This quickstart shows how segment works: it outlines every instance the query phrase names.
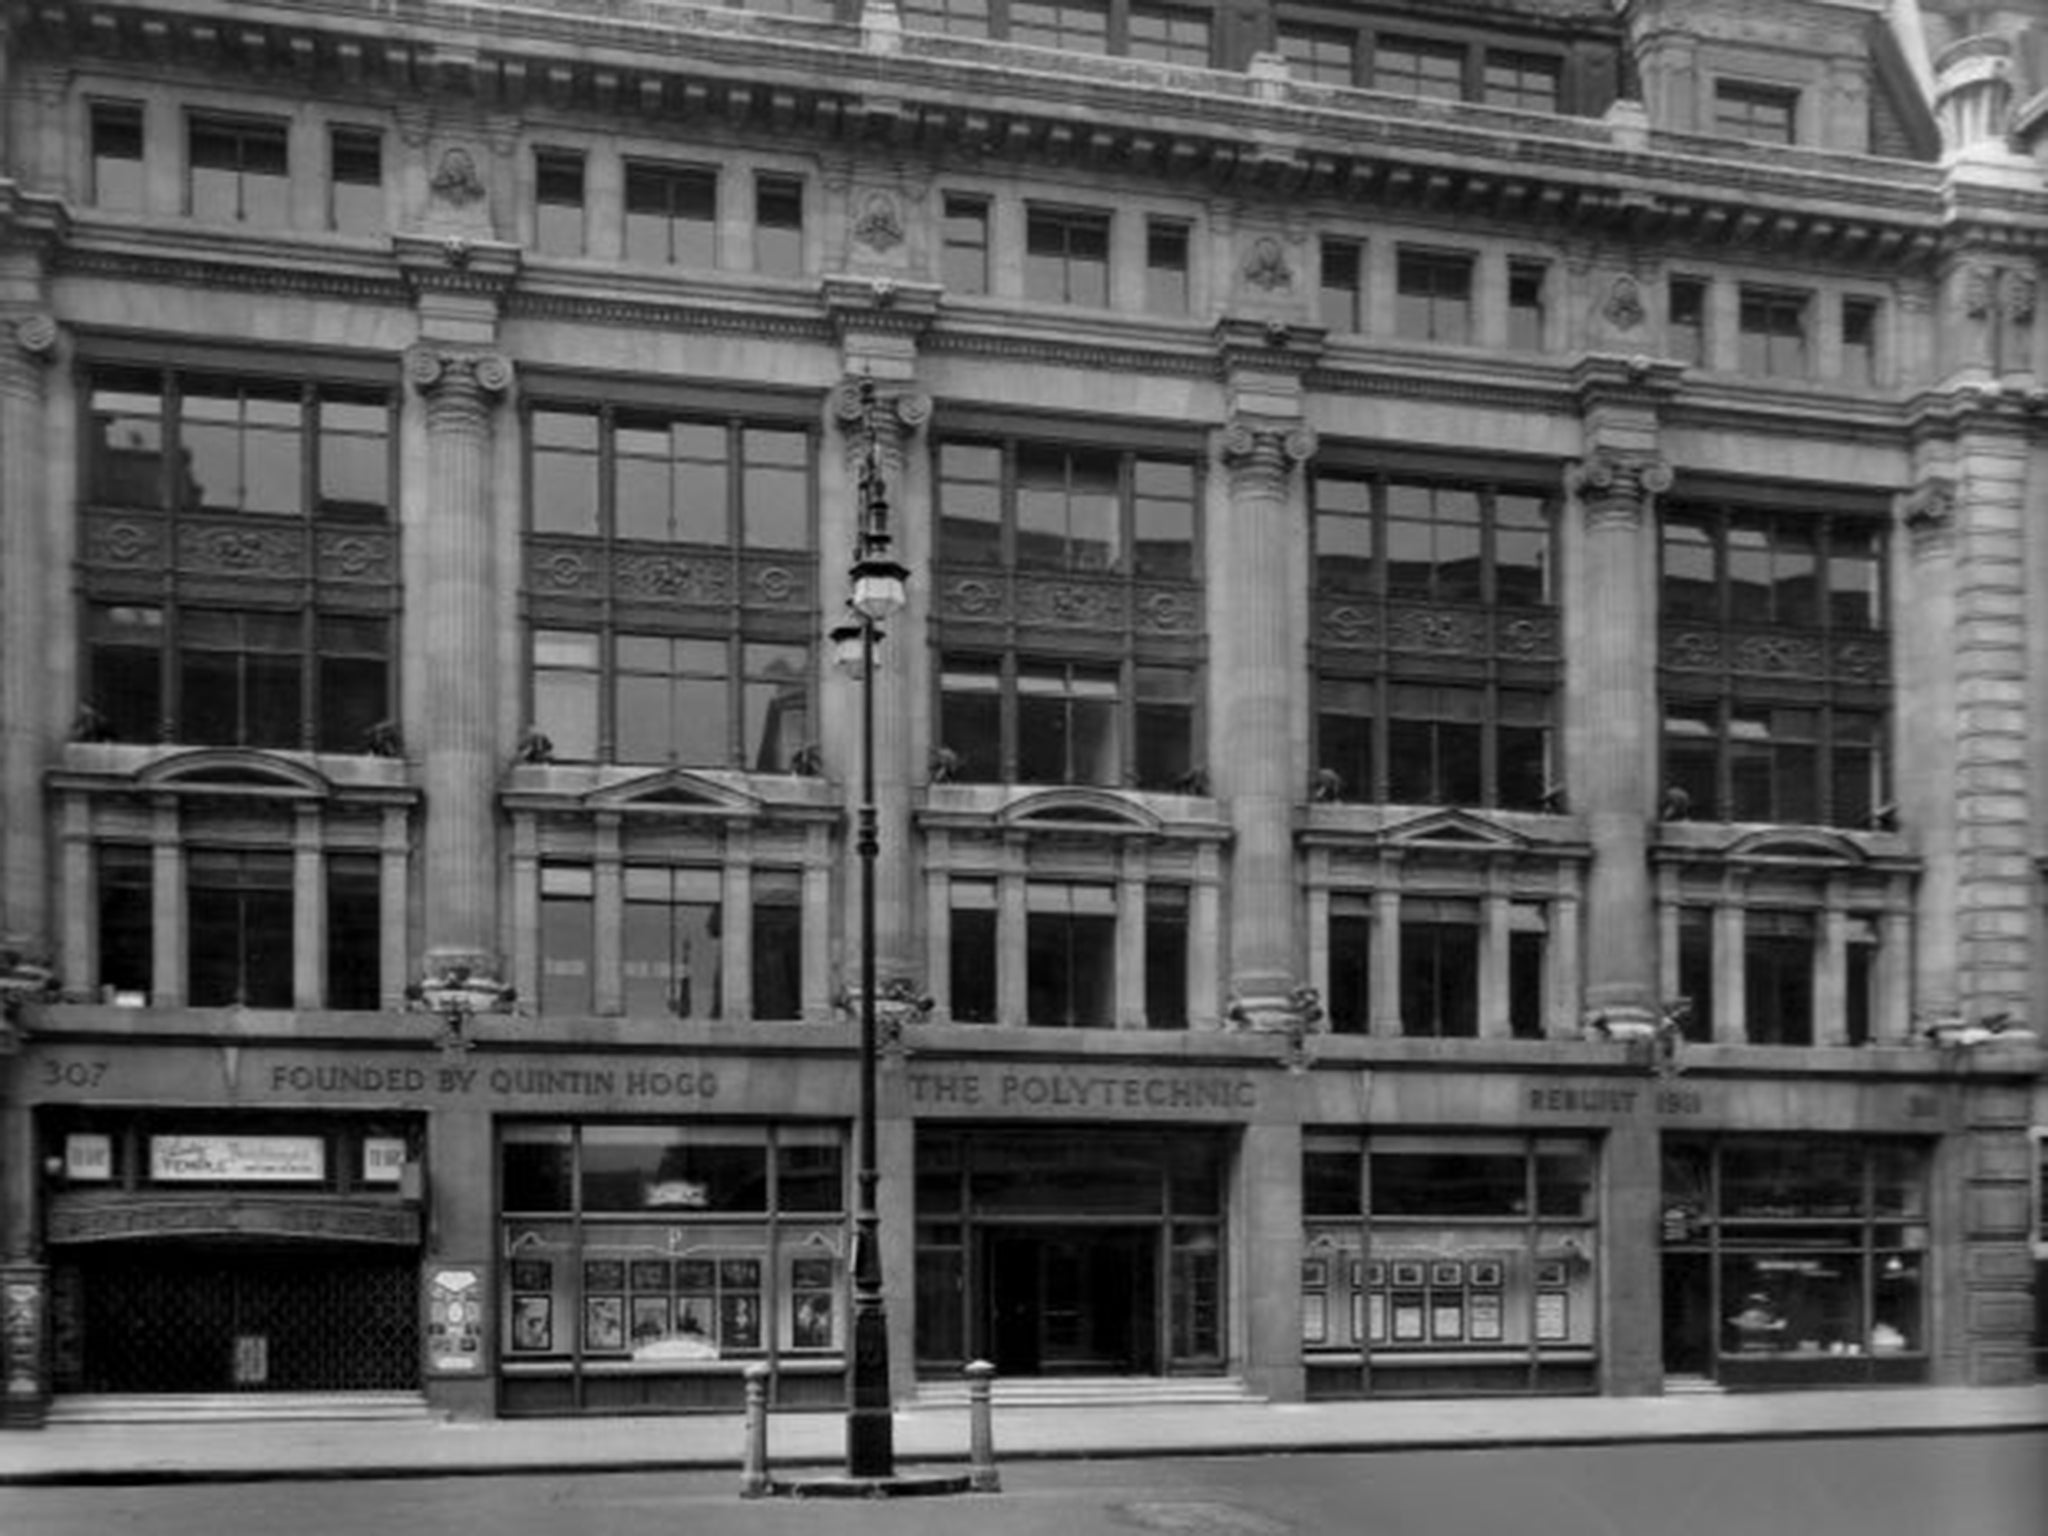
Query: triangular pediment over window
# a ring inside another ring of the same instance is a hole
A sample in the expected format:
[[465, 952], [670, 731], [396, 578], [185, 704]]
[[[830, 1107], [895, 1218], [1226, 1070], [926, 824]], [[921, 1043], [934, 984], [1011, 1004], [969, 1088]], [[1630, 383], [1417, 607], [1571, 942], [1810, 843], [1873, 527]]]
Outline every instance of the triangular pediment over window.
[[1446, 849], [1479, 853], [1510, 853], [1526, 851], [1533, 846], [1531, 839], [1464, 810], [1451, 808], [1428, 812], [1387, 828], [1383, 839], [1389, 844], [1400, 846], [1424, 846], [1437, 850]]
[[631, 813], [749, 817], [760, 815], [763, 806], [758, 798], [682, 769], [668, 769], [592, 791], [582, 798], [588, 809]]
[[335, 796], [335, 786], [326, 776], [301, 763], [252, 750], [232, 748], [205, 748], [160, 758], [142, 767], [134, 776], [134, 787], [174, 793], [237, 794], [277, 798], [327, 800]]
[[1051, 789], [1027, 795], [1005, 806], [997, 817], [1000, 825], [1020, 829], [1072, 830], [1076, 828], [1110, 833], [1157, 833], [1164, 827], [1161, 819], [1148, 809], [1109, 792], [1081, 787]]

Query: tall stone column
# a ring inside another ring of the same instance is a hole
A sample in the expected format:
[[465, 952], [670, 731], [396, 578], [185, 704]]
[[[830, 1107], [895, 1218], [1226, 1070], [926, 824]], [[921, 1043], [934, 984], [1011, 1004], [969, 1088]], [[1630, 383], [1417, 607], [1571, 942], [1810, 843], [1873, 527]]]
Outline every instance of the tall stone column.
[[[843, 533], [823, 545], [820, 576], [829, 630], [843, 620], [839, 601], [852, 592], [848, 570], [855, 557], [869, 480], [878, 475], [892, 557], [911, 569], [904, 609], [884, 624], [872, 680], [877, 858], [875, 871], [877, 984], [883, 994], [925, 995], [929, 985], [919, 943], [922, 892], [910, 809], [915, 759], [911, 701], [921, 696], [934, 573], [924, 530], [929, 525], [928, 488], [908, 447], [932, 414], [930, 397], [906, 388], [876, 385], [870, 406], [863, 403], [862, 380], [847, 379], [833, 395], [833, 413], [843, 448], [844, 476], [837, 488], [826, 486], [843, 504], [820, 522]], [[853, 804], [867, 791], [861, 780], [861, 683], [833, 671], [841, 706], [826, 737], [826, 761], [836, 765]], [[846, 903], [846, 986], [858, 985], [857, 902]], [[846, 890], [857, 890], [857, 872], [850, 867]]]
[[45, 960], [49, 955], [47, 833], [40, 786], [48, 734], [49, 669], [45, 646], [51, 623], [45, 465], [47, 456], [46, 383], [59, 332], [50, 316], [34, 312], [0, 321], [0, 945]]
[[408, 377], [426, 403], [427, 509], [419, 523], [421, 594], [410, 610], [424, 637], [414, 651], [424, 670], [426, 707], [417, 723], [426, 789], [424, 874], [426, 969], [431, 975], [459, 965], [488, 976], [498, 976], [495, 792], [500, 764], [500, 694], [493, 613], [495, 539], [490, 494], [492, 409], [512, 385], [512, 365], [499, 353], [424, 345], [407, 356]]
[[1653, 497], [1671, 485], [1671, 470], [1653, 455], [1596, 450], [1570, 471], [1567, 484], [1581, 515], [1583, 583], [1573, 635], [1582, 726], [1575, 793], [1588, 825], [1593, 852], [1586, 893], [1585, 931], [1596, 937], [1585, 955], [1585, 1013], [1611, 1036], [1652, 1033], [1658, 1023], [1657, 952], [1648, 853], [1648, 828], [1655, 808], [1656, 714], [1654, 667], [1645, 663], [1655, 646], [1651, 545], [1646, 526]]
[[1302, 659], [1292, 642], [1291, 616], [1296, 599], [1288, 555], [1297, 468], [1314, 452], [1314, 435], [1305, 425], [1240, 416], [1223, 431], [1220, 446], [1228, 477], [1228, 507], [1215, 534], [1211, 618], [1217, 723], [1212, 733], [1215, 790], [1228, 804], [1234, 835], [1229, 946], [1230, 1017], [1249, 1028], [1298, 1028], [1302, 957], [1297, 951], [1293, 834], [1294, 804], [1304, 791], [1296, 762], [1291, 704]]

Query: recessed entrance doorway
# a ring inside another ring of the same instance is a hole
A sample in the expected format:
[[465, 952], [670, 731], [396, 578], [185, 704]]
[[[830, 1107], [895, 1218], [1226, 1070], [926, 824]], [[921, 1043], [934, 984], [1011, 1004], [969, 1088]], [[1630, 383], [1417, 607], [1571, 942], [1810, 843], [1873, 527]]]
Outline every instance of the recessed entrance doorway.
[[1054, 1229], [990, 1227], [981, 1232], [987, 1315], [984, 1325], [998, 1370], [1003, 1376], [1106, 1373], [1155, 1374], [1160, 1370], [1159, 1228], [1114, 1226]]

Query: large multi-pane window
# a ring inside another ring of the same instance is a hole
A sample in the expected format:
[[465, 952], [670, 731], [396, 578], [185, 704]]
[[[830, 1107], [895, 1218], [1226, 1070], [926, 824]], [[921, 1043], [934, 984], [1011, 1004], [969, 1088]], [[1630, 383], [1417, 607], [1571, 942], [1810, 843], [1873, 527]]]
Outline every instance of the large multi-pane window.
[[1190, 227], [1185, 221], [1153, 218], [1146, 223], [1146, 309], [1152, 313], [1164, 315], [1185, 315], [1190, 307]]
[[92, 200], [99, 209], [138, 212], [146, 206], [147, 192], [144, 153], [145, 140], [143, 110], [139, 103], [104, 101], [92, 103], [89, 109], [90, 148], [92, 159]]
[[804, 269], [804, 185], [801, 177], [779, 174], [760, 174], [755, 181], [754, 270], [765, 275], [784, 278], [800, 277]]
[[1707, 282], [1696, 277], [1674, 276], [1668, 280], [1666, 289], [1667, 309], [1667, 348], [1673, 358], [1682, 363], [1698, 366], [1708, 362], [1707, 329]]
[[[363, 751], [371, 727], [388, 716], [396, 572], [390, 516], [393, 503], [392, 398], [388, 386], [94, 365], [86, 389], [90, 423], [83, 477], [89, 535], [84, 542], [87, 694], [99, 731], [111, 739]], [[151, 569], [136, 566], [135, 549], [156, 549]]]
[[1788, 145], [1796, 142], [1798, 89], [1752, 82], [1724, 79], [1716, 82], [1714, 100], [1714, 132], [1763, 144]]
[[648, 409], [541, 403], [529, 417], [532, 720], [558, 759], [786, 770], [811, 737], [813, 445], [805, 426]]
[[[505, 1387], [514, 1406], [558, 1413], [569, 1399], [595, 1412], [675, 1400], [675, 1380], [695, 1369], [691, 1390], [729, 1390], [737, 1404], [738, 1378], [701, 1376], [707, 1360], [837, 1357], [848, 1347], [845, 1165], [842, 1133], [832, 1127], [695, 1120], [639, 1123], [516, 1122], [502, 1127], [497, 1148], [504, 1262], [500, 1264], [499, 1346], [511, 1370]], [[665, 1374], [671, 1384], [665, 1391], [647, 1382]], [[563, 1384], [584, 1374], [581, 1391]]]
[[[1046, 623], [994, 622], [980, 601], [949, 605], [942, 634], [940, 738], [955, 761], [953, 776], [971, 780], [1175, 788], [1192, 768], [1198, 652], [1188, 625], [1174, 618], [1195, 601], [1197, 473], [1193, 459], [1032, 441], [952, 439], [938, 445], [939, 565], [943, 591], [977, 593], [993, 580], [1011, 594], [1013, 614], [1045, 610]], [[1061, 631], [1061, 607], [1074, 619]]]
[[1352, 239], [1322, 237], [1319, 247], [1318, 315], [1322, 324], [1331, 332], [1350, 333], [1361, 331], [1364, 325], [1363, 243]]
[[1282, 4], [1277, 31], [1278, 48], [1296, 78], [1326, 85], [1355, 86], [1433, 100], [1471, 102], [1522, 111], [1598, 113], [1609, 104], [1599, 85], [1603, 71], [1588, 54], [1577, 79], [1567, 77], [1565, 52], [1532, 39], [1527, 46], [1500, 46], [1497, 39], [1383, 29], [1368, 18], [1347, 26], [1333, 23], [1329, 9], [1296, 12], [1291, 4]]
[[554, 256], [582, 256], [586, 249], [585, 198], [585, 156], [578, 150], [542, 149], [535, 151], [535, 245], [542, 254]]
[[1459, 344], [1472, 341], [1474, 259], [1465, 253], [1404, 249], [1397, 254], [1395, 323], [1397, 334], [1404, 339]]
[[1311, 1397], [1381, 1392], [1590, 1389], [1597, 1337], [1599, 1229], [1595, 1146], [1577, 1137], [1360, 1135], [1310, 1130], [1304, 1133], [1302, 1180], [1304, 1239], [1301, 1279], [1302, 1339]]
[[[631, 261], [710, 270], [718, 265], [718, 174], [715, 168], [628, 160], [625, 165], [625, 255]], [[780, 217], [789, 211], [779, 185], [769, 200], [770, 212]], [[788, 241], [770, 233], [762, 254], [787, 253]], [[795, 231], [799, 262], [801, 242], [801, 200], [799, 183]]]
[[389, 226], [384, 197], [382, 135], [375, 129], [337, 126], [329, 131], [329, 223], [334, 230], [354, 234], [383, 234]]
[[1116, 1025], [1117, 895], [1114, 886], [1034, 881], [1027, 887], [1027, 1022], [1038, 1027], [1104, 1028]]
[[1102, 306], [1108, 303], [1111, 216], [1107, 211], [1033, 206], [1026, 211], [1025, 298], [1037, 301], [1069, 305]]
[[[262, 847], [195, 844], [183, 850], [184, 1000], [192, 1006], [284, 1008], [294, 1005], [296, 861], [286, 829], [272, 825]], [[95, 849], [97, 985], [102, 1001], [140, 1006], [152, 996], [154, 978], [154, 854], [143, 845], [104, 841]], [[381, 877], [377, 854], [328, 851], [324, 858], [323, 1005], [329, 1009], [374, 1010], [381, 1006]]]
[[1928, 1148], [1916, 1142], [1827, 1136], [1673, 1137], [1664, 1141], [1661, 1158], [1663, 1363], [1667, 1372], [1707, 1377], [1729, 1387], [1924, 1381], [1929, 1367], [1930, 1201]]
[[1744, 372], [1757, 377], [1802, 378], [1810, 374], [1808, 327], [1811, 308], [1810, 296], [1802, 292], [1744, 287], [1739, 294], [1739, 364]]
[[[618, 921], [599, 923], [597, 873], [589, 863], [548, 862], [540, 870], [540, 1012], [551, 1015], [580, 1015], [598, 1011], [601, 985], [618, 996], [618, 1008], [630, 1017], [667, 1017], [709, 1022], [728, 1016], [726, 946], [733, 941], [720, 868], [632, 863], [623, 868]], [[790, 1020], [802, 1017], [801, 873], [793, 870], [757, 868], [750, 875], [751, 905], [737, 917], [745, 926], [748, 958], [743, 974], [752, 995], [750, 1017], [759, 1020]], [[600, 933], [617, 935], [617, 951], [600, 946]]]
[[1885, 521], [1874, 512], [1833, 509], [1832, 505], [1781, 511], [1780, 505], [1673, 501], [1664, 508], [1661, 533], [1665, 782], [1681, 793], [1676, 808], [1693, 819], [1868, 826], [1884, 801], [1886, 698], [1889, 665], [1884, 576]]
[[948, 292], [964, 294], [987, 294], [990, 290], [990, 204], [984, 196], [945, 193], [941, 231], [941, 277]]
[[1317, 760], [1326, 798], [1543, 809], [1551, 796], [1555, 654], [1525, 643], [1551, 602], [1552, 504], [1547, 493], [1503, 482], [1453, 480], [1329, 468], [1312, 479], [1319, 648], [1316, 693]]
[[1165, 4], [1139, 0], [905, 0], [901, 10], [906, 30], [998, 39], [1036, 47], [1099, 55], [1118, 55], [1202, 68], [1212, 63], [1215, 20], [1209, 4]]
[[195, 114], [187, 122], [188, 174], [188, 210], [195, 219], [219, 222], [241, 222], [279, 228], [290, 225], [289, 125], [281, 121]]

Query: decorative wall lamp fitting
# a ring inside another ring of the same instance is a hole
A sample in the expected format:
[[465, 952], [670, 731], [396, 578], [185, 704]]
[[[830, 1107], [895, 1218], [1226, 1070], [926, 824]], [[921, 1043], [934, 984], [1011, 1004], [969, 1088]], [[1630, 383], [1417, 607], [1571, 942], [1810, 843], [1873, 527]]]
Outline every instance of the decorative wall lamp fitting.
[[443, 1026], [436, 1042], [444, 1052], [467, 1052], [475, 1047], [466, 1030], [470, 1020], [479, 1014], [509, 1012], [516, 999], [516, 989], [469, 965], [451, 965], [406, 988], [406, 1000], [418, 1010], [435, 1014]]
[[0, 949], [0, 1055], [14, 1055], [20, 1050], [24, 1036], [21, 1021], [25, 1006], [30, 1003], [51, 1001], [59, 995], [57, 976], [51, 968], [29, 958], [18, 949]]

